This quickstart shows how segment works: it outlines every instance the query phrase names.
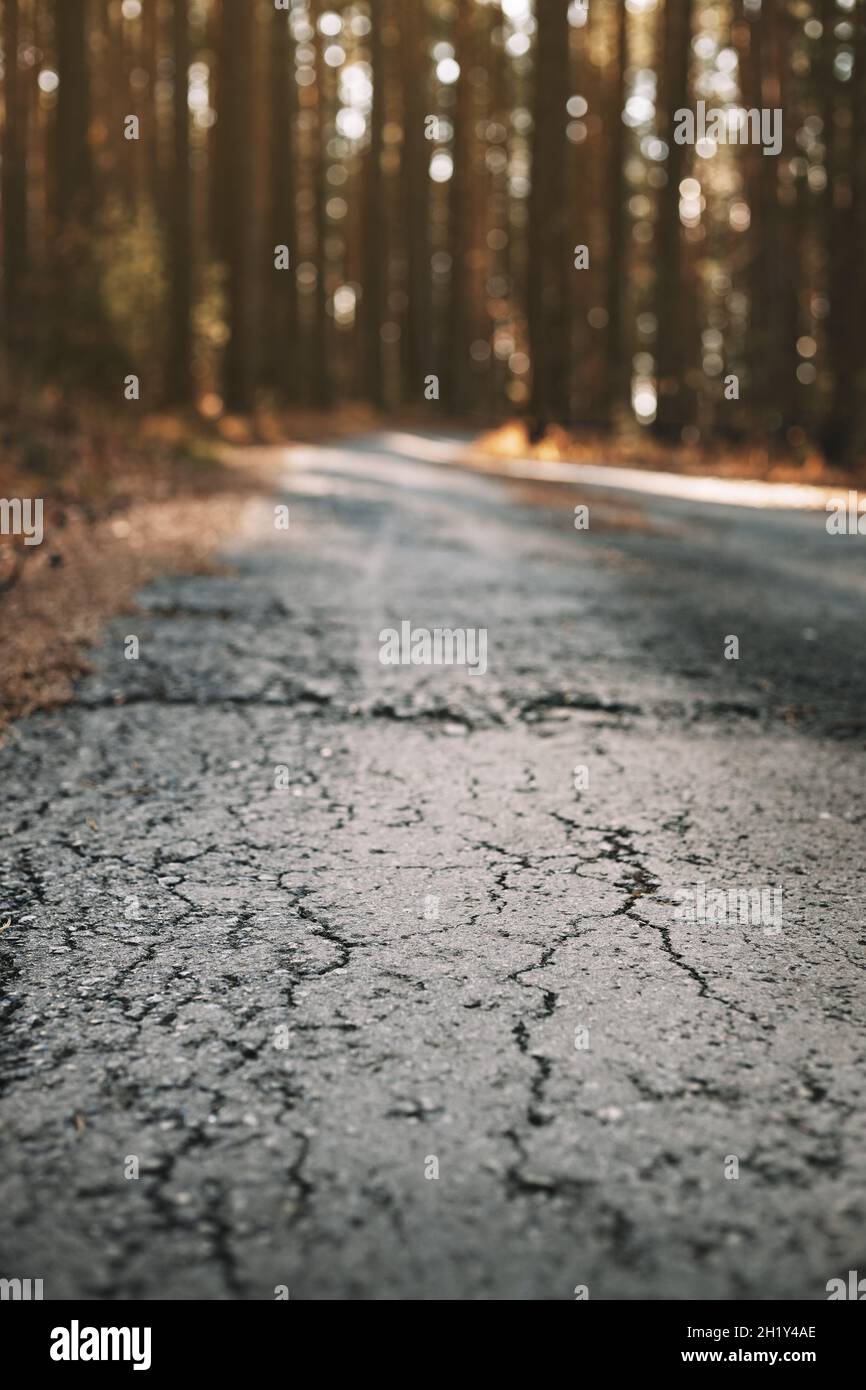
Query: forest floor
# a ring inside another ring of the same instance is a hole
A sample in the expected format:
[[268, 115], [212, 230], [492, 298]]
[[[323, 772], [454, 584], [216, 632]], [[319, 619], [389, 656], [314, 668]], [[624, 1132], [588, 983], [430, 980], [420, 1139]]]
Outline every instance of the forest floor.
[[634, 426], [614, 439], [590, 428], [577, 432], [553, 425], [538, 442], [530, 441], [525, 423], [516, 419], [485, 432], [479, 440], [479, 450], [497, 458], [527, 458], [543, 461], [603, 463], [609, 466], [665, 471], [694, 477], [715, 476], [724, 478], [848, 487], [856, 486], [858, 479], [843, 468], [829, 463], [801, 432], [802, 442], [775, 456], [764, 445], [735, 442], [723, 437], [689, 444], [671, 444], [654, 437], [649, 429]]
[[[0, 1122], [6, 1142], [0, 1177], [2, 1275], [44, 1278], [46, 1298], [271, 1298], [281, 1285], [295, 1298], [571, 1298], [580, 1284], [595, 1298], [824, 1299], [827, 1280], [862, 1264], [866, 1190], [863, 860], [866, 647], [859, 641], [866, 581], [856, 537], [829, 537], [822, 512], [772, 511], [494, 478], [413, 458], [384, 435], [256, 453], [242, 465], [282, 479], [274, 497], [244, 502], [245, 532], [220, 554], [220, 572], [162, 575], [139, 594], [136, 613], [111, 622], [68, 706], [10, 724], [0, 758], [4, 863], [0, 885]], [[380, 664], [380, 632], [403, 624], [486, 630], [488, 670]], [[701, 883], [722, 891], [782, 887], [781, 924], [688, 920], [676, 912], [681, 895]], [[576, 504], [590, 505], [590, 530], [573, 529]], [[275, 530], [273, 504], [290, 506], [289, 530]], [[127, 634], [139, 637], [139, 660], [123, 659]], [[739, 636], [739, 660], [722, 655], [731, 634]]]
[[[220, 545], [237, 533], [249, 500], [271, 491], [279, 477], [278, 457], [264, 449], [254, 454], [234, 446], [249, 443], [253, 433], [247, 421], [228, 419], [212, 430], [178, 416], [154, 416], [124, 429], [116, 414], [71, 416], [61, 405], [39, 409], [30, 401], [24, 409], [4, 415], [0, 429], [0, 498], [41, 498], [46, 544], [28, 545], [23, 536], [0, 535], [0, 737], [7, 722], [42, 708], [52, 708], [71, 698], [75, 680], [89, 669], [88, 651], [108, 617], [134, 610], [135, 593], [146, 583], [165, 573], [207, 573], [220, 568], [216, 557]], [[335, 438], [357, 427], [357, 413], [348, 412], [324, 422], [320, 414], [293, 416], [292, 438]], [[256, 437], [286, 433], [283, 423], [262, 419]]]

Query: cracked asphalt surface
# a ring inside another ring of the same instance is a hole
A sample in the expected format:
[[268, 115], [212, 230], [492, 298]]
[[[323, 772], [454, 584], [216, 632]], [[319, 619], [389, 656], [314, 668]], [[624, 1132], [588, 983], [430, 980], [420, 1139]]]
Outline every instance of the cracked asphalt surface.
[[[579, 1284], [594, 1298], [826, 1299], [826, 1280], [866, 1263], [864, 1072], [864, 564], [857, 538], [827, 537], [823, 514], [756, 511], [510, 483], [402, 458], [384, 436], [286, 454], [290, 531], [275, 531], [271, 503], [253, 509], [226, 576], [164, 579], [143, 593], [139, 613], [112, 624], [73, 705], [17, 724], [0, 756], [2, 850], [0, 1079], [2, 1276], [44, 1278], [46, 1299], [272, 1299], [278, 1285], [300, 1299], [570, 1299]], [[416, 626], [486, 627], [489, 671], [380, 666], [378, 632], [408, 619]], [[678, 890], [701, 881], [718, 888], [783, 886], [783, 929], [685, 922], [674, 914]], [[571, 506], [589, 502], [591, 530], [574, 531]], [[722, 659], [727, 634], [740, 636], [740, 661]], [[123, 659], [124, 635], [140, 638], [139, 661]], [[587, 767], [589, 787], [575, 791], [574, 766]]]

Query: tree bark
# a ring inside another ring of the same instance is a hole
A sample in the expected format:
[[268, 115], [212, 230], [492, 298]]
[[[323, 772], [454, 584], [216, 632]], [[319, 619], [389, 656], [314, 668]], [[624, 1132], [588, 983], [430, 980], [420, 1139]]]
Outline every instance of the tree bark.
[[145, 165], [145, 176], [148, 193], [157, 217], [160, 218], [163, 210], [164, 193], [160, 157], [160, 137], [156, 96], [160, 47], [160, 14], [158, 0], [150, 0], [142, 8], [142, 59], [149, 79], [144, 90], [142, 127], [141, 134]]
[[22, 340], [23, 286], [27, 269], [28, 247], [26, 156], [26, 111], [24, 103], [24, 89], [18, 66], [19, 28], [19, 0], [5, 0], [3, 17], [4, 87], [5, 114], [4, 119], [2, 168], [3, 298], [4, 339], [10, 365], [14, 368], [18, 349]]
[[[839, 46], [833, 31], [839, 16], [834, 0], [822, 0], [823, 56], [820, 73], [827, 185], [824, 196], [823, 249], [830, 308], [827, 330], [828, 359], [832, 374], [832, 387], [829, 405], [821, 427], [822, 442], [831, 462], [849, 461], [855, 411], [855, 384], [858, 355], [858, 339], [862, 334], [862, 320], [858, 324], [852, 312], [857, 303], [855, 290], [863, 247], [857, 247], [853, 232], [856, 219], [854, 164], [857, 155], [851, 136], [860, 142], [862, 127], [852, 123], [858, 113], [851, 109], [852, 124], [840, 128], [846, 132], [841, 139], [836, 110], [850, 99], [835, 78], [834, 58]], [[862, 73], [856, 74], [850, 86], [862, 88]], [[853, 19], [862, 23], [862, 12]]]
[[254, 15], [247, 0], [223, 0], [223, 60], [221, 66], [222, 108], [219, 115], [225, 126], [221, 143], [225, 172], [223, 192], [227, 200], [226, 214], [229, 336], [224, 365], [224, 397], [227, 410], [246, 413], [253, 405], [254, 358], [252, 249], [253, 201], [252, 171], [253, 109], [253, 31]]
[[658, 401], [657, 406], [656, 433], [675, 439], [694, 414], [694, 402], [685, 382], [688, 360], [688, 313], [685, 299], [683, 237], [679, 211], [680, 185], [686, 165], [685, 147], [674, 142], [676, 110], [690, 106], [689, 77], [693, 7], [693, 0], [665, 0], [661, 29], [663, 50], [660, 56], [661, 120], [668, 152], [666, 166], [667, 181], [661, 195], [658, 228], [658, 272], [656, 290]]
[[428, 112], [428, 77], [422, 0], [401, 0], [401, 21], [404, 151], [401, 175], [405, 192], [405, 234], [408, 302], [403, 339], [404, 365], [404, 395], [411, 401], [420, 399], [424, 378], [432, 369], [430, 267], [428, 145], [425, 135], [425, 118]]
[[569, 94], [569, 61], [570, 29], [567, 16], [567, 0], [551, 0], [538, 7], [534, 82], [532, 164], [529, 216], [528, 327], [532, 374], [530, 412], [539, 435], [553, 419], [566, 423], [570, 415], [570, 364], [569, 275], [575, 272], [568, 233], [566, 105]]
[[89, 72], [86, 27], [86, 0], [55, 0], [55, 29], [59, 83], [55, 122], [56, 178], [59, 223], [62, 228], [90, 222], [92, 213], [92, 169], [88, 136], [90, 120]]
[[298, 323], [296, 274], [298, 254], [296, 219], [295, 158], [294, 45], [286, 12], [274, 9], [271, 22], [271, 70], [270, 75], [272, 123], [270, 135], [272, 206], [270, 255], [276, 245], [285, 245], [289, 248], [290, 269], [286, 271], [273, 270], [271, 295], [269, 383], [288, 399], [297, 398], [297, 355], [296, 340]]
[[192, 294], [191, 191], [189, 149], [188, 75], [190, 59], [188, 0], [172, 0], [172, 39], [174, 66], [172, 197], [170, 211], [169, 263], [170, 267], [170, 343], [167, 394], [170, 401], [183, 404], [189, 401], [192, 387], [191, 370], [192, 341], [191, 328]]
[[606, 305], [608, 316], [606, 333], [604, 417], [609, 424], [617, 408], [628, 401], [630, 376], [625, 357], [623, 310], [623, 285], [625, 254], [625, 207], [627, 191], [624, 169], [624, 125], [622, 117], [625, 99], [625, 75], [628, 57], [628, 35], [627, 12], [624, 4], [616, 4], [615, 11], [616, 74], [612, 87], [608, 118], [609, 133], [607, 191], [607, 207], [608, 229]]
[[845, 444], [843, 461], [851, 468], [866, 457], [866, 345], [861, 327], [866, 321], [866, 265], [862, 249], [866, 244], [866, 144], [860, 136], [866, 121], [866, 6], [861, 1], [855, 17], [855, 60], [852, 123], [852, 132], [858, 132], [852, 143], [852, 197], [850, 233], [856, 249], [854, 278], [851, 287], [851, 314], [854, 327], [853, 360], [853, 386], [854, 404], [850, 432]]
[[87, 39], [87, 0], [55, 0], [54, 25], [57, 66], [59, 82], [53, 132], [54, 156], [54, 203], [49, 236], [53, 243], [52, 271], [56, 276], [56, 291], [52, 294], [54, 329], [49, 338], [48, 357], [59, 376], [90, 388], [114, 382], [115, 362], [102, 308], [98, 268], [94, 260], [92, 235], [95, 207], [93, 171], [89, 138], [90, 116], [90, 70]]
[[384, 119], [384, 53], [382, 39], [382, 29], [385, 17], [383, 0], [370, 0], [371, 33], [370, 38], [373, 95], [370, 119], [370, 143], [365, 162], [363, 202], [363, 292], [361, 305], [364, 395], [374, 405], [381, 408], [385, 405], [382, 341], [384, 269], [387, 259], [386, 233], [387, 221], [385, 214], [382, 166]]
[[312, 110], [314, 115], [313, 166], [312, 170], [317, 264], [313, 329], [310, 359], [312, 374], [311, 401], [318, 409], [327, 409], [332, 402], [333, 394], [328, 358], [329, 331], [327, 309], [327, 289], [328, 269], [326, 248], [327, 234], [326, 131], [326, 90], [327, 70], [323, 56], [325, 39], [318, 31], [318, 22], [328, 0], [312, 0], [311, 21], [316, 30], [315, 53], [316, 101]]
[[471, 0], [458, 0], [454, 42], [455, 58], [461, 70], [457, 83], [453, 141], [453, 168], [449, 192], [448, 245], [451, 262], [445, 353], [443, 364], [443, 398], [452, 411], [459, 412], [468, 408], [470, 364], [468, 336], [471, 266], [471, 201], [472, 97], [469, 76], [472, 54], [474, 7]]

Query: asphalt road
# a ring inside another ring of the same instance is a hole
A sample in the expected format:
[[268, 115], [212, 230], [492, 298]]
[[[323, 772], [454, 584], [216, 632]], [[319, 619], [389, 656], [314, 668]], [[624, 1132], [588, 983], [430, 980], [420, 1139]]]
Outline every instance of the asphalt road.
[[[827, 536], [823, 513], [776, 512], [501, 481], [405, 458], [388, 438], [286, 456], [287, 530], [275, 530], [272, 506], [254, 509], [225, 576], [163, 580], [141, 596], [141, 612], [113, 623], [73, 706], [17, 724], [0, 758], [2, 1032], [0, 1036], [0, 1276], [44, 1279], [45, 1297], [269, 1299], [283, 1286], [293, 1298], [568, 1299], [583, 1285], [591, 1298], [824, 1299], [827, 1280], [866, 1267], [864, 948], [865, 538]], [[402, 624], [487, 630], [487, 671], [380, 663], [379, 632]], [[677, 904], [700, 883], [714, 890], [782, 888], [780, 924], [685, 919]], [[590, 530], [573, 528], [576, 502], [590, 504]], [[139, 637], [140, 659], [124, 659], [124, 637]], [[723, 657], [728, 636], [739, 637], [739, 660]]]

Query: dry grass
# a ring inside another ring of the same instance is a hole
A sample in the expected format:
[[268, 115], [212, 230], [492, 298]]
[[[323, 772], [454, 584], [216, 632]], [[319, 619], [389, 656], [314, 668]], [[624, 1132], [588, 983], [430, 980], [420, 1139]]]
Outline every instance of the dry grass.
[[530, 444], [524, 422], [514, 420], [484, 434], [477, 443], [481, 450], [499, 458], [530, 458], [548, 461], [569, 461], [667, 471], [681, 474], [848, 487], [852, 485], [850, 475], [828, 466], [822, 456], [813, 449], [805, 449], [801, 458], [773, 459], [766, 448], [746, 445], [731, 447], [721, 443], [711, 446], [666, 445], [643, 433], [613, 438], [593, 433], [574, 435], [554, 425], [537, 444]]
[[135, 591], [160, 574], [214, 572], [217, 549], [236, 531], [246, 502], [271, 491], [280, 466], [280, 450], [226, 446], [281, 444], [336, 438], [372, 427], [376, 418], [362, 406], [333, 412], [259, 413], [252, 419], [224, 416], [209, 422], [200, 416], [152, 415], [134, 421], [91, 405], [73, 412], [59, 394], [49, 390], [0, 413], [0, 498], [43, 498], [43, 544], [27, 547], [22, 537], [0, 536], [0, 727], [37, 709], [53, 707], [69, 699], [75, 679], [87, 670], [87, 651], [110, 616], [132, 610]]
[[226, 418], [211, 426], [173, 416], [149, 417], [133, 425], [89, 409], [86, 416], [70, 414], [59, 398], [44, 394], [36, 405], [5, 410], [0, 418], [0, 498], [43, 498], [43, 544], [27, 547], [22, 537], [0, 536], [0, 727], [35, 710], [53, 707], [69, 699], [75, 679], [88, 669], [87, 652], [107, 618], [132, 609], [136, 590], [161, 574], [214, 572], [216, 551], [236, 529], [247, 501], [271, 491], [280, 452], [226, 448], [226, 442], [241, 444], [318, 438], [363, 427], [357, 417], [305, 416], [293, 422], [276, 418], [236, 421]]

